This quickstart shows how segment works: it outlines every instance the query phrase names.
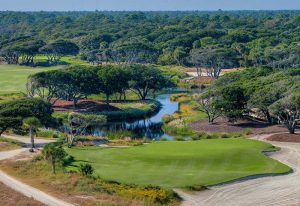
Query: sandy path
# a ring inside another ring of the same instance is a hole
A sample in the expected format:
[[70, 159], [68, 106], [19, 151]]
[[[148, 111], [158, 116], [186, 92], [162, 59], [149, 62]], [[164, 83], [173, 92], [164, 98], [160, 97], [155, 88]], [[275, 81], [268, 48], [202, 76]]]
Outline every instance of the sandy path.
[[[2, 182], [9, 187], [15, 190], [28, 197], [32, 197], [32, 198], [45, 204], [51, 206], [73, 206], [72, 204], [65, 202], [54, 197], [28, 185], [23, 183], [1, 171], [0, 172], [0, 181]], [[0, 152], [0, 160], [11, 158], [20, 154], [24, 152], [28, 151], [28, 148], [21, 148], [23, 149], [11, 150], [13, 151]], [[4, 135], [3, 134], [4, 138], [8, 138], [20, 141], [26, 143], [29, 147], [30, 143], [30, 138], [14, 136], [10, 136]], [[36, 142], [36, 146], [41, 147], [46, 144], [50, 142], [53, 142], [53, 140], [36, 139], [35, 142]]]
[[[219, 186], [212, 187], [208, 190], [201, 192], [187, 193], [180, 190], [176, 190], [184, 200], [182, 204], [184, 206], [258, 206], [279, 206], [300, 205], [300, 143], [271, 142], [275, 146], [281, 147], [281, 151], [272, 154], [271, 157], [283, 163], [288, 165], [294, 169], [293, 173], [287, 175], [267, 177], [255, 179]], [[263, 135], [255, 137], [255, 139], [263, 140], [271, 135]]]

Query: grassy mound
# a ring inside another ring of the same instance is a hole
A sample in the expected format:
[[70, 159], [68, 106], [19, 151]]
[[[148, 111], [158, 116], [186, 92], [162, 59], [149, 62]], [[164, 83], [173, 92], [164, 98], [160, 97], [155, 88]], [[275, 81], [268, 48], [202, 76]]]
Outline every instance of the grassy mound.
[[[147, 100], [145, 101], [131, 101], [127, 102], [111, 103], [110, 106], [114, 108], [113, 110], [109, 109], [106, 112], [107, 107], [105, 103], [101, 103], [104, 104], [99, 106], [99, 111], [88, 112], [84, 112], [87, 114], [100, 115], [102, 115], [106, 116], [108, 121], [127, 120], [132, 120], [141, 118], [145, 118], [154, 114], [159, 111], [161, 105], [158, 101], [154, 100]], [[60, 112], [58, 111], [54, 113], [54, 116], [58, 118], [66, 119], [70, 111], [64, 112]]]

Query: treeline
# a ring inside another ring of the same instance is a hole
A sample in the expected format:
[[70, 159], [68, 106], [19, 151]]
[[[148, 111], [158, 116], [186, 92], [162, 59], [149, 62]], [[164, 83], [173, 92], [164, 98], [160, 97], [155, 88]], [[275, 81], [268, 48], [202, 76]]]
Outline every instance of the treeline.
[[300, 119], [300, 68], [291, 68], [284, 70], [280, 70], [267, 67], [259, 67], [255, 68], [250, 68], [240, 72], [235, 72], [224, 75], [219, 79], [200, 96], [198, 100], [200, 105], [200, 109], [208, 115], [210, 123], [213, 123], [215, 119], [222, 115], [226, 117], [233, 122], [242, 117], [249, 115], [267, 120], [270, 124], [277, 123], [281, 123], [286, 126], [290, 133], [294, 133]]
[[102, 93], [106, 95], [106, 103], [109, 104], [109, 100], [111, 95], [118, 93], [120, 100], [126, 100], [126, 91], [131, 90], [139, 96], [141, 100], [145, 100], [150, 93], [154, 93], [164, 88], [168, 88], [173, 86], [173, 83], [166, 77], [162, 74], [160, 70], [151, 66], [139, 65], [119, 65], [118, 66], [108, 65], [96, 67], [74, 66], [67, 69], [43, 72], [32, 75], [28, 77], [27, 88], [27, 92], [30, 97], [35, 97], [37, 96], [53, 104], [60, 99], [71, 101], [73, 101], [75, 108], [78, 100], [85, 98], [92, 94], [98, 94]]
[[[286, 68], [300, 65], [300, 51], [300, 11], [245, 11], [229, 12], [220, 11], [216, 12], [27, 12], [0, 12], [0, 45], [1, 55], [9, 63], [16, 63], [17, 55], [22, 55], [22, 61], [28, 64], [32, 63], [32, 54], [38, 52], [42, 54], [48, 54], [48, 62], [57, 61], [61, 55], [74, 54], [79, 53], [81, 58], [93, 63], [110, 62], [145, 63], [154, 63], [164, 65], [172, 65], [170, 64], [214, 68], [212, 73], [218, 74], [218, 68], [261, 65], [266, 65], [276, 68]], [[55, 52], [50, 44], [58, 40], [67, 40], [77, 45], [65, 45], [64, 49], [71, 47], [73, 51]], [[21, 47], [26, 47], [32, 41], [37, 41], [33, 44], [41, 48], [33, 48], [33, 52], [16, 51]], [[218, 56], [218, 63], [211, 65], [210, 61], [213, 56]]]
[[38, 64], [34, 62], [34, 57], [37, 55], [45, 55], [47, 58], [47, 63], [42, 65], [43, 66], [49, 66], [58, 64], [61, 58], [62, 57], [68, 55], [77, 55], [79, 51], [78, 46], [74, 43], [69, 41], [63, 40], [58, 40], [51, 42], [47, 44], [41, 40], [37, 40], [29, 36], [24, 36], [24, 37], [13, 39], [6, 43], [3, 43], [0, 52], [0, 56], [9, 64], [18, 64], [30, 66], [34, 66], [41, 65], [41, 63]]

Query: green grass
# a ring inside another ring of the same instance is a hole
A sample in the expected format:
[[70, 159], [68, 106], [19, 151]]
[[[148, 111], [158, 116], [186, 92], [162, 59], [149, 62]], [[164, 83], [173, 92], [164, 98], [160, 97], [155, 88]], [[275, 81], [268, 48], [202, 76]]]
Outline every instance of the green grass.
[[[65, 56], [60, 59], [61, 62], [64, 62], [71, 65], [90, 65], [87, 61], [81, 60], [79, 57], [75, 56]], [[35, 56], [34, 61], [37, 62], [45, 62], [47, 61], [47, 57], [42, 55], [37, 55], [39, 56]]]
[[62, 68], [61, 66], [51, 67], [30, 67], [15, 65], [0, 65], [0, 94], [15, 93], [22, 92], [26, 92], [26, 86], [27, 78], [29, 75], [43, 71], [57, 69]]
[[207, 186], [216, 184], [251, 175], [273, 173], [284, 173], [289, 172], [290, 168], [264, 155], [262, 151], [275, 149], [269, 144], [253, 140], [241, 139], [215, 139], [213, 140], [189, 141], [181, 142], [177, 141], [161, 142], [157, 142], [147, 145], [122, 149], [102, 149], [98, 147], [91, 147], [67, 149], [68, 153], [74, 156], [76, 161], [68, 168], [71, 170], [76, 170], [76, 166], [83, 162], [89, 162], [95, 167], [95, 174], [107, 180], [112, 180], [124, 183], [131, 183], [139, 185], [154, 185], [172, 188], [199, 185]]

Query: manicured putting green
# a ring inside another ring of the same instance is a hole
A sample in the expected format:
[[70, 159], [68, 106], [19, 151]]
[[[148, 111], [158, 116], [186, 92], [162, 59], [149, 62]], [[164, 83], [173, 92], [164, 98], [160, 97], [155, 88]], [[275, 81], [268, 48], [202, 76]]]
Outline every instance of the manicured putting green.
[[141, 185], [154, 185], [168, 187], [181, 187], [197, 185], [211, 185], [220, 183], [238, 178], [256, 174], [277, 173], [283, 173], [288, 172], [290, 168], [264, 155], [261, 151], [274, 150], [270, 144], [248, 139], [215, 139], [211, 140], [191, 141], [179, 141], [157, 142], [146, 145], [122, 149], [118, 148], [106, 148], [92, 147], [67, 149], [68, 153], [75, 157], [76, 161], [68, 168], [75, 171], [77, 166], [82, 163], [88, 163], [92, 164], [95, 170], [95, 175], [103, 178], [107, 180], [112, 180], [124, 183], [131, 183]]
[[24, 92], [26, 91], [26, 87], [27, 77], [31, 74], [38, 73], [38, 72], [61, 68], [61, 66], [49, 67], [30, 67], [15, 65], [0, 65], [0, 94], [3, 93]]

